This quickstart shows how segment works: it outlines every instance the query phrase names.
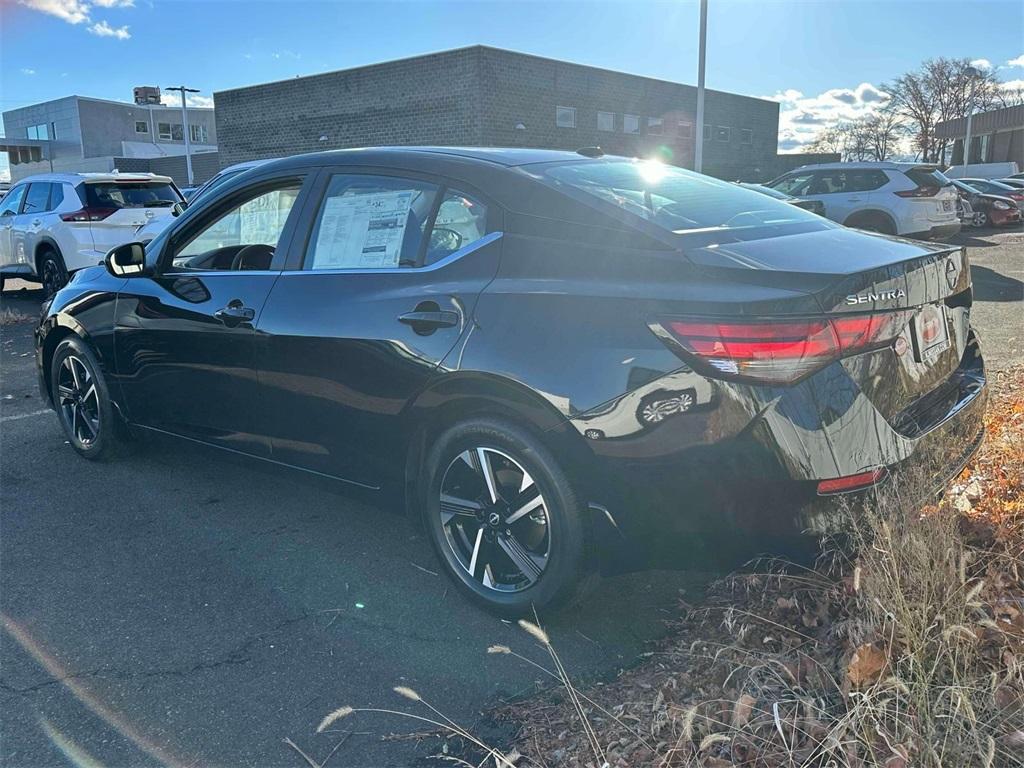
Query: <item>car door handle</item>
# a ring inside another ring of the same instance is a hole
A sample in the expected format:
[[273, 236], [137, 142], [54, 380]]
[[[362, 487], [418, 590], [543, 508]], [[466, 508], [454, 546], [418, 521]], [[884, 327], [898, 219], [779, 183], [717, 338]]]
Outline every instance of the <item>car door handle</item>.
[[240, 301], [234, 300], [224, 307], [214, 313], [214, 316], [228, 327], [235, 327], [244, 322], [251, 322], [255, 316], [255, 310], [251, 308], [243, 306]]
[[415, 327], [432, 328], [453, 327], [459, 324], [459, 314], [453, 311], [438, 310], [436, 311], [414, 311], [403, 314], [398, 318], [400, 322]]

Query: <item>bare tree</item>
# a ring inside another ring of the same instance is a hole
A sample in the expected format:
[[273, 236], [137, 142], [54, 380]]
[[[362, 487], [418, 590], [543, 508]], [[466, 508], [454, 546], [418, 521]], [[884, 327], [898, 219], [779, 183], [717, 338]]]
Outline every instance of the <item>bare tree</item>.
[[906, 133], [906, 128], [903, 118], [894, 110], [886, 108], [865, 118], [861, 127], [863, 141], [870, 150], [871, 159], [878, 161], [888, 160], [896, 151], [900, 140]]
[[908, 121], [911, 126], [916, 146], [923, 160], [935, 162], [941, 159], [946, 147], [946, 140], [939, 140], [935, 135], [936, 123], [965, 117], [969, 108], [984, 109], [996, 104], [1000, 88], [993, 72], [974, 69], [968, 59], [955, 59], [939, 58], [926, 60], [917, 71], [904, 74], [882, 87], [891, 97], [890, 104], [893, 111]]

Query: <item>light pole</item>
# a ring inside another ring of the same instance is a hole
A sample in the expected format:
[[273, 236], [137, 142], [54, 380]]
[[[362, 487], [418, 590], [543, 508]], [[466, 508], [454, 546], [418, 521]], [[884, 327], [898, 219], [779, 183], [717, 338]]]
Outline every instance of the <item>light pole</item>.
[[980, 76], [980, 71], [972, 67], [968, 67], [964, 73], [971, 78], [971, 85], [966, 107], [967, 108], [966, 123], [966, 133], [963, 152], [963, 177], [967, 177], [971, 142], [972, 119], [975, 94], [975, 90], [977, 86], [976, 78]]
[[695, 135], [694, 171], [702, 173], [704, 130], [705, 67], [706, 49], [707, 14], [707, 0], [701, 0], [700, 9], [699, 54]]
[[181, 95], [181, 105], [183, 124], [183, 134], [187, 172], [188, 186], [193, 186], [194, 182], [191, 158], [190, 137], [190, 132], [186, 102], [186, 93], [198, 93], [199, 89], [194, 89], [183, 86], [171, 87], [164, 90], [171, 91], [178, 91]]

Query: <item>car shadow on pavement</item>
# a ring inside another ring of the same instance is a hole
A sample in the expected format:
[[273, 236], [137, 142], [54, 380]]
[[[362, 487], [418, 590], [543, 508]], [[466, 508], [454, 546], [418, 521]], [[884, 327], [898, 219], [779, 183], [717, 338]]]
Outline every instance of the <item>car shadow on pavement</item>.
[[988, 267], [972, 264], [971, 268], [974, 290], [974, 299], [979, 301], [1000, 302], [1019, 302], [1024, 300], [1024, 282], [1014, 278], [1006, 276]]

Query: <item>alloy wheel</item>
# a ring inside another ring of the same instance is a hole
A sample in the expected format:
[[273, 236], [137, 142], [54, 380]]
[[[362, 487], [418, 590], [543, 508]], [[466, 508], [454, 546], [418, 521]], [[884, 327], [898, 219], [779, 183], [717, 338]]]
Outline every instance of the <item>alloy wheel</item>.
[[46, 258], [43, 263], [42, 268], [42, 283], [45, 297], [50, 297], [62, 287], [62, 281], [58, 264], [51, 258]]
[[978, 227], [983, 227], [987, 225], [988, 216], [985, 211], [974, 212], [972, 222], [973, 226]]
[[476, 447], [462, 452], [448, 466], [441, 485], [440, 516], [446, 542], [456, 561], [472, 580], [487, 590], [509, 593], [525, 590], [538, 581], [546, 569], [551, 552], [551, 535], [547, 503], [530, 474], [511, 456], [492, 448]]
[[98, 439], [100, 432], [100, 413], [97, 387], [89, 368], [84, 361], [74, 355], [69, 355], [62, 361], [58, 374], [57, 390], [62, 417], [68, 426], [72, 435], [84, 446], [90, 446]]

